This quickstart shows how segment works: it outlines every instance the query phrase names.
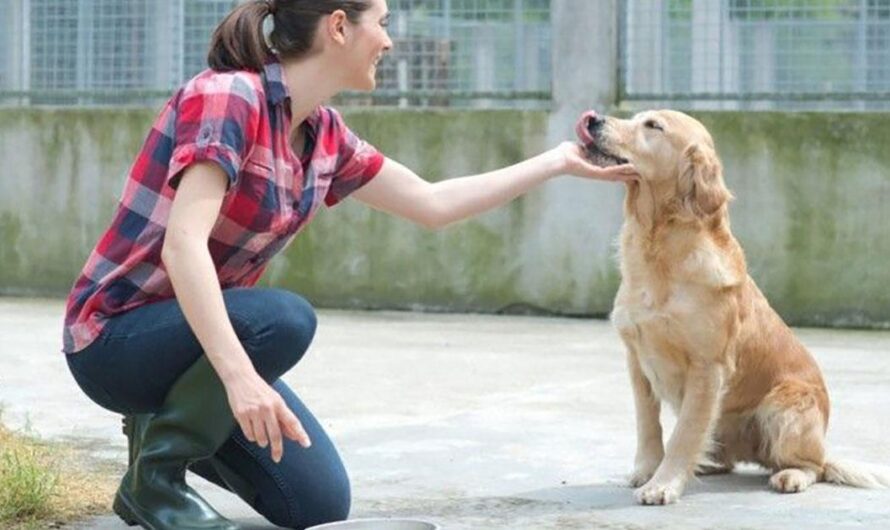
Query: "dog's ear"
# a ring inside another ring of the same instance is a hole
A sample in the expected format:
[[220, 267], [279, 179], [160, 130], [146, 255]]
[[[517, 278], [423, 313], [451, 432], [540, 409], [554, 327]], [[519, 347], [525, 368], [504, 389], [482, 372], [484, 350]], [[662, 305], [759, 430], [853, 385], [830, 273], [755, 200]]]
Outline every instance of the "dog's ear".
[[700, 144], [691, 144], [684, 151], [679, 174], [678, 191], [683, 204], [694, 216], [703, 217], [712, 215], [731, 199], [732, 195], [726, 187], [722, 175], [722, 166], [713, 148], [709, 146]]

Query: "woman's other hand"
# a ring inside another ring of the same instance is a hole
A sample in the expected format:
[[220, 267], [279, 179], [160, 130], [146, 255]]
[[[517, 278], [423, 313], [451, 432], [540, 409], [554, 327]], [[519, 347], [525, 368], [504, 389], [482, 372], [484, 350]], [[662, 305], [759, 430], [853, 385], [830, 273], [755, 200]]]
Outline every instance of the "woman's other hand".
[[236, 420], [240, 426], [246, 438], [264, 448], [271, 443], [271, 454], [273, 461], [279, 462], [283, 455], [282, 434], [306, 448], [310, 446], [311, 442], [300, 422], [286, 404], [281, 396], [267, 383], [256, 373], [228, 381], [225, 385], [229, 402]]

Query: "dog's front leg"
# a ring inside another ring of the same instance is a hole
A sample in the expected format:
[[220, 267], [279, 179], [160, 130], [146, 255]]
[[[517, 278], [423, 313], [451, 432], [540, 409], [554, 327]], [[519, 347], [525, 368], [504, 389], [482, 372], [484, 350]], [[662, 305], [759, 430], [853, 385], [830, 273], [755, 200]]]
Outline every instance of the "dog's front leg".
[[641, 504], [668, 504], [677, 500], [684, 490], [686, 483], [708, 442], [714, 425], [718, 417], [723, 376], [722, 367], [713, 363], [694, 363], [687, 371], [681, 408], [677, 422], [667, 446], [665, 456], [651, 480], [635, 491], [635, 497]]
[[629, 480], [630, 485], [635, 488], [647, 483], [653, 476], [664, 456], [662, 429], [660, 422], [660, 401], [654, 394], [650, 383], [643, 374], [636, 351], [628, 344], [627, 360], [634, 396], [636, 415], [637, 447], [633, 473]]

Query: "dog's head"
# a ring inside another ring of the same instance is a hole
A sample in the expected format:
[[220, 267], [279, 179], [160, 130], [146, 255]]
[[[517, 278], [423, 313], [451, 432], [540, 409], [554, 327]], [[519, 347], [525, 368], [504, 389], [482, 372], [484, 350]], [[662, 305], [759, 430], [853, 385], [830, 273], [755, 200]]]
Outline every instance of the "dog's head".
[[605, 167], [629, 162], [634, 165], [641, 177], [641, 182], [670, 192], [664, 198], [698, 217], [711, 216], [732, 198], [723, 181], [721, 164], [717, 156], [711, 136], [702, 124], [688, 115], [675, 111], [661, 110], [641, 112], [629, 120], [600, 116], [591, 111], [584, 114], [578, 124], [577, 134], [587, 149], [594, 164]]

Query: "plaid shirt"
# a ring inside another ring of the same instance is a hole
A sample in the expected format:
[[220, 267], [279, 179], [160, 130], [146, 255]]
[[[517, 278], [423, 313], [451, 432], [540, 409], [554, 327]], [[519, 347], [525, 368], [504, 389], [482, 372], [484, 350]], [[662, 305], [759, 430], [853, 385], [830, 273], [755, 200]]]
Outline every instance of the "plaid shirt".
[[182, 170], [199, 161], [214, 161], [225, 170], [229, 183], [217, 221], [210, 235], [208, 245], [222, 289], [255, 285], [271, 257], [287, 246], [294, 236], [312, 218], [323, 200], [330, 207], [376, 176], [385, 158], [375, 149], [352, 133], [335, 110], [319, 106], [307, 120], [306, 159], [301, 162], [289, 146], [290, 102], [280, 63], [270, 62], [261, 73], [204, 71], [188, 82], [164, 105], [131, 169], [111, 225], [91, 253], [68, 298], [63, 337], [63, 351], [69, 354], [83, 349], [100, 335], [107, 318], [149, 303], [175, 296], [160, 255], [172, 203]]

